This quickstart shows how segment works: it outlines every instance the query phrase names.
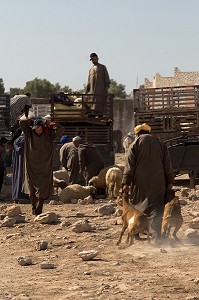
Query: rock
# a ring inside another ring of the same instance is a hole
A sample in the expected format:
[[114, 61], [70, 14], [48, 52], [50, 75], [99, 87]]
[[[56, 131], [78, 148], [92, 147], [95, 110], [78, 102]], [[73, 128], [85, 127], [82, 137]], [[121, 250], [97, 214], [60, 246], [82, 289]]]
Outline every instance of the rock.
[[186, 205], [187, 203], [188, 202], [184, 199], [179, 199], [180, 204], [182, 205]]
[[25, 266], [32, 265], [32, 261], [30, 257], [22, 256], [23, 257], [19, 257], [17, 258], [18, 262], [21, 266]]
[[192, 229], [190, 228], [185, 231], [185, 236], [189, 239], [193, 239], [198, 238], [198, 231], [196, 229]]
[[15, 222], [16, 224], [16, 219], [14, 218], [9, 218], [7, 215], [3, 220], [2, 224], [0, 226], [3, 227], [10, 227], [14, 226]]
[[17, 224], [21, 223], [25, 223], [26, 222], [25, 219], [25, 215], [20, 214], [14, 217], [16, 221]]
[[44, 213], [43, 213], [37, 216], [34, 220], [36, 222], [38, 222], [42, 224], [49, 224], [54, 223], [58, 221], [58, 217], [56, 213], [52, 212], [46, 212]]
[[95, 250], [92, 250], [88, 251], [83, 251], [78, 253], [78, 256], [80, 256], [84, 262], [85, 261], [91, 260], [97, 256], [99, 252]]
[[84, 200], [85, 200], [87, 204], [93, 204], [94, 202], [93, 197], [90, 195], [84, 198]]
[[73, 204], [77, 204], [78, 203], [78, 199], [71, 199], [71, 203]]
[[199, 211], [193, 212], [195, 211], [191, 211], [190, 214], [191, 215], [196, 218], [197, 217], [199, 217]]
[[91, 225], [87, 220], [81, 220], [77, 222], [73, 225], [72, 231], [77, 232], [75, 233], [89, 232], [93, 230], [94, 229]]
[[55, 200], [51, 200], [49, 203], [49, 205], [59, 205], [59, 201]]
[[76, 217], [84, 217], [85, 214], [81, 212], [77, 212], [76, 215]]
[[197, 194], [191, 194], [190, 196], [189, 194], [189, 199], [193, 201], [197, 201], [199, 198], [199, 196], [195, 195]]
[[123, 225], [123, 221], [121, 217], [120, 217], [116, 219], [115, 224], [116, 225]]
[[42, 250], [46, 250], [48, 247], [48, 242], [46, 241], [38, 241], [35, 245], [36, 250], [41, 251]]
[[189, 226], [190, 228], [195, 229], [199, 229], [199, 217], [194, 218], [191, 222], [190, 220]]
[[53, 263], [47, 261], [43, 261], [40, 265], [41, 269], [54, 269], [54, 267], [55, 267]]
[[160, 253], [167, 253], [167, 250], [166, 250], [162, 248], [160, 249]]
[[83, 205], [87, 204], [87, 201], [84, 199], [79, 199], [78, 202], [78, 204]]
[[1, 212], [6, 209], [7, 209], [7, 205], [0, 205], [0, 210]]
[[8, 234], [6, 237], [6, 239], [15, 238], [20, 236], [20, 234], [18, 233], [14, 234]]
[[0, 220], [3, 220], [6, 216], [6, 214], [1, 213], [0, 216]]
[[115, 212], [114, 215], [114, 216], [119, 217], [122, 215], [123, 211], [124, 210], [120, 207], [117, 207]]
[[7, 299], [16, 300], [34, 300], [32, 298], [25, 294], [21, 294], [17, 296], [14, 296], [13, 298], [9, 298]]
[[195, 278], [193, 282], [197, 284], [199, 284], [199, 278], [196, 278], [196, 280]]
[[68, 227], [72, 225], [72, 223], [68, 221], [64, 221], [59, 225], [62, 227]]
[[184, 197], [188, 197], [189, 195], [189, 189], [182, 189], [181, 192], [181, 196]]
[[22, 214], [20, 206], [14, 205], [11, 206], [7, 208], [7, 212], [6, 213], [8, 217], [14, 217], [20, 214]]
[[103, 216], [104, 215], [109, 215], [115, 213], [115, 207], [113, 205], [109, 204], [110, 205], [104, 205], [96, 209], [96, 211], [97, 211], [99, 215]]

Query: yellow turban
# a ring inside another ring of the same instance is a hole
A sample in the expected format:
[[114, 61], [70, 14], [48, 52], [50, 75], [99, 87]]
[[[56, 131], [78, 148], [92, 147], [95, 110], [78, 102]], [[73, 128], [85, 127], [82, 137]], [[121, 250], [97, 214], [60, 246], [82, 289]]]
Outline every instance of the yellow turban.
[[151, 130], [151, 128], [148, 124], [144, 123], [140, 125], [137, 125], [134, 129], [134, 133], [137, 135], [141, 130], [148, 131], [150, 132]]

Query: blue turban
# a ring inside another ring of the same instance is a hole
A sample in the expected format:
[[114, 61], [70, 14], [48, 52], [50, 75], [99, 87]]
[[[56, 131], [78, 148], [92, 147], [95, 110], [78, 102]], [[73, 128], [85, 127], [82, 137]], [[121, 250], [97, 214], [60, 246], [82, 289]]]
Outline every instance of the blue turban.
[[65, 135], [61, 137], [60, 142], [62, 145], [63, 145], [68, 142], [69, 142], [69, 137]]

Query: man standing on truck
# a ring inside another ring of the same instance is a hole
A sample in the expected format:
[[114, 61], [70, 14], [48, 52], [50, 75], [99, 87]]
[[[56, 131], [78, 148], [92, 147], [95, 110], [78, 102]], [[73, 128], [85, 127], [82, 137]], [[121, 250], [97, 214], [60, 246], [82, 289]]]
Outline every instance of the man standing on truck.
[[96, 114], [100, 113], [102, 115], [106, 113], [107, 96], [110, 83], [109, 75], [106, 66], [99, 63], [98, 61], [99, 59], [97, 54], [95, 53], [91, 53], [90, 56], [90, 61], [92, 61], [93, 65], [92, 67], [89, 71], [88, 81], [86, 89], [86, 93], [94, 94], [93, 101], [92, 109]]
[[132, 203], [137, 209], [142, 211], [147, 214], [151, 227], [155, 232], [157, 240], [161, 237], [161, 227], [164, 205], [165, 193], [167, 189], [172, 189], [174, 181], [174, 175], [168, 150], [164, 143], [163, 143], [156, 137], [150, 134], [151, 127], [145, 123], [135, 127], [134, 131], [137, 137], [130, 146], [127, 154], [124, 172], [123, 175], [123, 192], [130, 193]]

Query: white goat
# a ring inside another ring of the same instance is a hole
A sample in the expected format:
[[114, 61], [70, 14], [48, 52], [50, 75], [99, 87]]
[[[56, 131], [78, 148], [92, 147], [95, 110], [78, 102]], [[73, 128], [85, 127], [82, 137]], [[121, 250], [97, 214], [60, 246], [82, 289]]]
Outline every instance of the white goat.
[[127, 152], [129, 148], [129, 147], [133, 141], [134, 141], [135, 137], [133, 133], [129, 132], [126, 137], [125, 137], [123, 141], [123, 145], [125, 152], [125, 157], [127, 153]]
[[110, 198], [117, 197], [118, 197], [120, 188], [121, 188], [122, 178], [122, 171], [117, 167], [113, 167], [109, 169], [106, 174], [106, 179], [107, 193]]

